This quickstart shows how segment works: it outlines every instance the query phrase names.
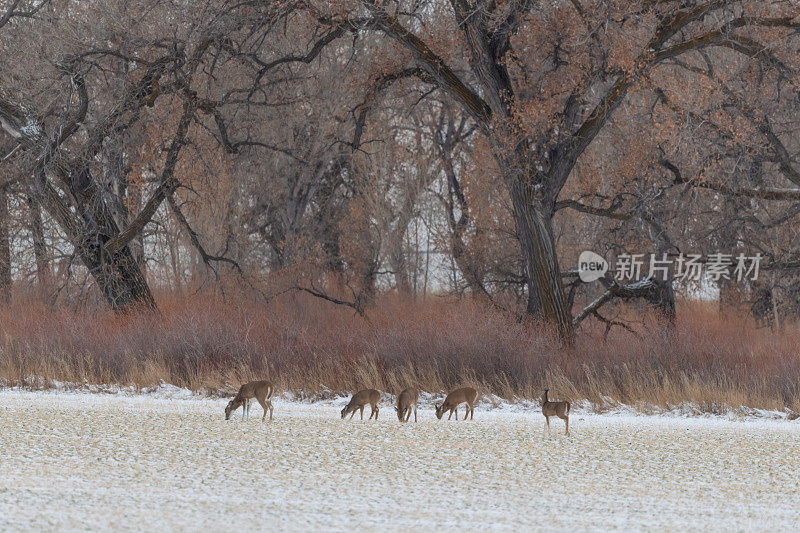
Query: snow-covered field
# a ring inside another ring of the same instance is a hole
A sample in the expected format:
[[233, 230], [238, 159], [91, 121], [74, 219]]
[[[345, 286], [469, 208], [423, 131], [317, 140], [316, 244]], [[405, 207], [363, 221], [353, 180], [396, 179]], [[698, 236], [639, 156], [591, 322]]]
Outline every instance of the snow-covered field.
[[537, 409], [475, 407], [475, 421], [437, 421], [431, 409], [420, 409], [420, 423], [399, 424], [390, 405], [383, 405], [379, 422], [342, 421], [338, 416], [345, 399], [312, 404], [276, 399], [274, 422], [262, 424], [257, 403], [245, 423], [222, 420], [225, 401], [180, 395], [176, 398], [150, 395], [32, 392], [0, 390], [0, 530], [257, 530], [430, 530], [642, 530], [800, 530], [800, 421], [760, 419], [696, 418], [572, 413], [570, 437], [564, 437], [562, 421], [554, 422], [552, 437], [542, 436], [543, 419]]

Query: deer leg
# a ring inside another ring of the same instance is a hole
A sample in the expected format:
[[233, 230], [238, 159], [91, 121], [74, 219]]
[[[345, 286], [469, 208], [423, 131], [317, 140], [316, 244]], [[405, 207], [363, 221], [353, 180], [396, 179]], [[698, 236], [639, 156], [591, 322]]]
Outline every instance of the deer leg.
[[453, 409], [455, 409], [455, 419], [457, 422], [458, 418], [458, 406], [457, 406]]
[[267, 411], [269, 407], [270, 411], [272, 407], [270, 402], [261, 397], [256, 397], [257, 401], [259, 402], [262, 407], [264, 411], [262, 418], [262, 423], [263, 423], [266, 417]]
[[364, 405], [360, 406], [360, 418], [362, 422], [363, 420]]
[[565, 435], [569, 435], [569, 418], [567, 415], [564, 419], [566, 424]]
[[352, 420], [356, 411], [355, 408], [351, 413], [350, 421], [351, 420]]
[[550, 427], [549, 420], [549, 416], [546, 416], [546, 428], [549, 435], [550, 432]]
[[[414, 410], [415, 424], [417, 421], [417, 407], [415, 403]], [[410, 410], [409, 412], [409, 419], [410, 417]]]
[[473, 420], [474, 420], [474, 405], [472, 404], [470, 404], [470, 419]]
[[379, 411], [379, 407], [377, 404], [374, 406], [375, 414], [375, 418], [376, 422], [378, 419]]

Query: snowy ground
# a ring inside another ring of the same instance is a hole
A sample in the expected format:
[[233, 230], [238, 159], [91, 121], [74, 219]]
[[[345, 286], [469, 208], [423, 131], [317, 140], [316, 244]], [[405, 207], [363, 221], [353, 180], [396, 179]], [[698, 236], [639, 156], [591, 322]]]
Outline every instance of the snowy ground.
[[655, 416], [572, 414], [571, 437], [564, 437], [562, 422], [556, 421], [552, 437], [542, 435], [543, 418], [538, 410], [475, 408], [475, 421], [437, 421], [429, 408], [420, 409], [420, 423], [399, 424], [390, 405], [383, 406], [379, 423], [339, 420], [343, 400], [312, 404], [275, 400], [275, 421], [262, 425], [257, 404], [246, 423], [223, 421], [224, 402], [178, 394], [173, 398], [151, 395], [32, 392], [0, 390], [0, 530], [236, 530], [348, 530], [357, 526], [369, 530], [597, 530], [800, 530], [800, 421]]

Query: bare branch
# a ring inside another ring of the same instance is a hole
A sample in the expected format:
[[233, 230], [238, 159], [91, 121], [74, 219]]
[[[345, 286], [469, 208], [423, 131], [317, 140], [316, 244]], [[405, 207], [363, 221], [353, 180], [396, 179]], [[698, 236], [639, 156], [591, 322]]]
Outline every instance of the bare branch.
[[488, 104], [480, 97], [476, 91], [467, 86], [441, 58], [429, 48], [426, 43], [404, 27], [396, 18], [392, 18], [384, 14], [378, 14], [374, 22], [376, 26], [411, 52], [417, 62], [442, 88], [455, 97], [476, 120], [483, 125], [488, 124], [491, 118], [491, 110]]
[[26, 18], [32, 18], [51, 0], [41, 0], [38, 4], [34, 4], [32, 8], [23, 11], [17, 10], [21, 1], [22, 0], [14, 0], [11, 4], [0, 17], [0, 28], [6, 25], [13, 17]]
[[194, 107], [188, 99], [184, 104], [182, 114], [174, 137], [169, 148], [159, 184], [141, 211], [127, 227], [116, 236], [105, 244], [106, 250], [112, 254], [124, 246], [139, 234], [145, 226], [151, 219], [165, 198], [170, 197], [179, 186], [178, 180], [174, 177], [174, 173], [180, 151], [185, 144], [187, 132], [194, 115]]
[[606, 287], [606, 291], [577, 314], [573, 320], [573, 325], [577, 326], [581, 322], [589, 315], [594, 314], [604, 305], [615, 298], [629, 299], [636, 298], [642, 298], [647, 300], [653, 302], [658, 298], [658, 287], [654, 280], [647, 278], [626, 285], [622, 285], [612, 278], [607, 275], [599, 280]]
[[738, 187], [733, 187], [723, 184], [715, 183], [705, 180], [692, 180], [684, 177], [677, 166], [668, 160], [663, 159], [658, 162], [673, 174], [675, 184], [687, 184], [693, 187], [706, 189], [734, 196], [756, 198], [767, 200], [790, 201], [796, 201], [800, 200], [800, 189], [790, 189], [771, 187], [764, 187], [749, 189]]
[[231, 264], [239, 273], [243, 272], [240, 266], [235, 260], [222, 256], [215, 256], [207, 253], [205, 249], [200, 242], [197, 234], [190, 225], [177, 204], [172, 194], [167, 197], [167, 201], [174, 215], [180, 224], [187, 232], [190, 238], [191, 243], [200, 254], [203, 261], [214, 272], [216, 279], [220, 277], [211, 262], [225, 262]]
[[357, 301], [351, 302], [332, 297], [324, 293], [311, 288], [300, 286], [296, 286], [294, 289], [301, 292], [305, 292], [313, 296], [335, 304], [352, 308], [360, 316], [366, 318], [362, 307]]

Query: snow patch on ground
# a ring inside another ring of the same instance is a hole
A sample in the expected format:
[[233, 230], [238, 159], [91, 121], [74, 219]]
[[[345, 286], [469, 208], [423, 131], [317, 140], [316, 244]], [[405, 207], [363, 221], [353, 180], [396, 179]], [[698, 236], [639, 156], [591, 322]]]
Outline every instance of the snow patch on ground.
[[[745, 406], [717, 406], [712, 413], [704, 410], [697, 404], [689, 402], [664, 407], [647, 404], [633, 406], [620, 403], [609, 397], [603, 397], [601, 403], [594, 404], [585, 399], [572, 402], [571, 412], [578, 415], [593, 413], [597, 414], [635, 416], [658, 416], [678, 418], [695, 417], [732, 420], [771, 419], [779, 420], [789, 418], [793, 413], [789, 411], [766, 410]], [[236, 394], [237, 389], [232, 386], [214, 390], [202, 389], [195, 391], [175, 386], [162, 381], [159, 385], [141, 388], [133, 385], [97, 384], [48, 380], [35, 376], [29, 376], [20, 383], [13, 385], [0, 378], [0, 392], [4, 389], [49, 392], [99, 393], [126, 396], [143, 395], [155, 398], [194, 400], [228, 398]], [[350, 396], [348, 392], [334, 391], [320, 384], [320, 390], [310, 393], [303, 391], [284, 391], [277, 393], [275, 397], [287, 402], [307, 404], [325, 404], [342, 407], [348, 403]], [[479, 395], [476, 405], [481, 409], [490, 410], [498, 409], [507, 412], [541, 412], [540, 401], [521, 398], [510, 400], [491, 394]], [[434, 393], [420, 391], [419, 406], [432, 409], [434, 405], [443, 401], [446, 395], [444, 391]], [[396, 403], [396, 396], [384, 391], [380, 405], [391, 406]]]
[[799, 530], [800, 522], [800, 423], [762, 417], [736, 421], [717, 416], [643, 415], [637, 412], [591, 413], [587, 408], [571, 415], [571, 436], [564, 436], [562, 421], [554, 421], [552, 435], [543, 434], [543, 420], [534, 403], [502, 403], [492, 409], [490, 400], [476, 406], [475, 421], [437, 421], [429, 405], [437, 395], [428, 396], [416, 423], [400, 424], [392, 411], [382, 409], [379, 422], [341, 421], [338, 411], [349, 399], [340, 395], [312, 403], [283, 394], [275, 399], [275, 421], [262, 424], [260, 407], [254, 406], [250, 420], [223, 421], [225, 399], [207, 397], [162, 384], [143, 395], [122, 388], [119, 392], [0, 390], [0, 530], [237, 530], [419, 530], [423, 529], [516, 531], [523, 530]]

